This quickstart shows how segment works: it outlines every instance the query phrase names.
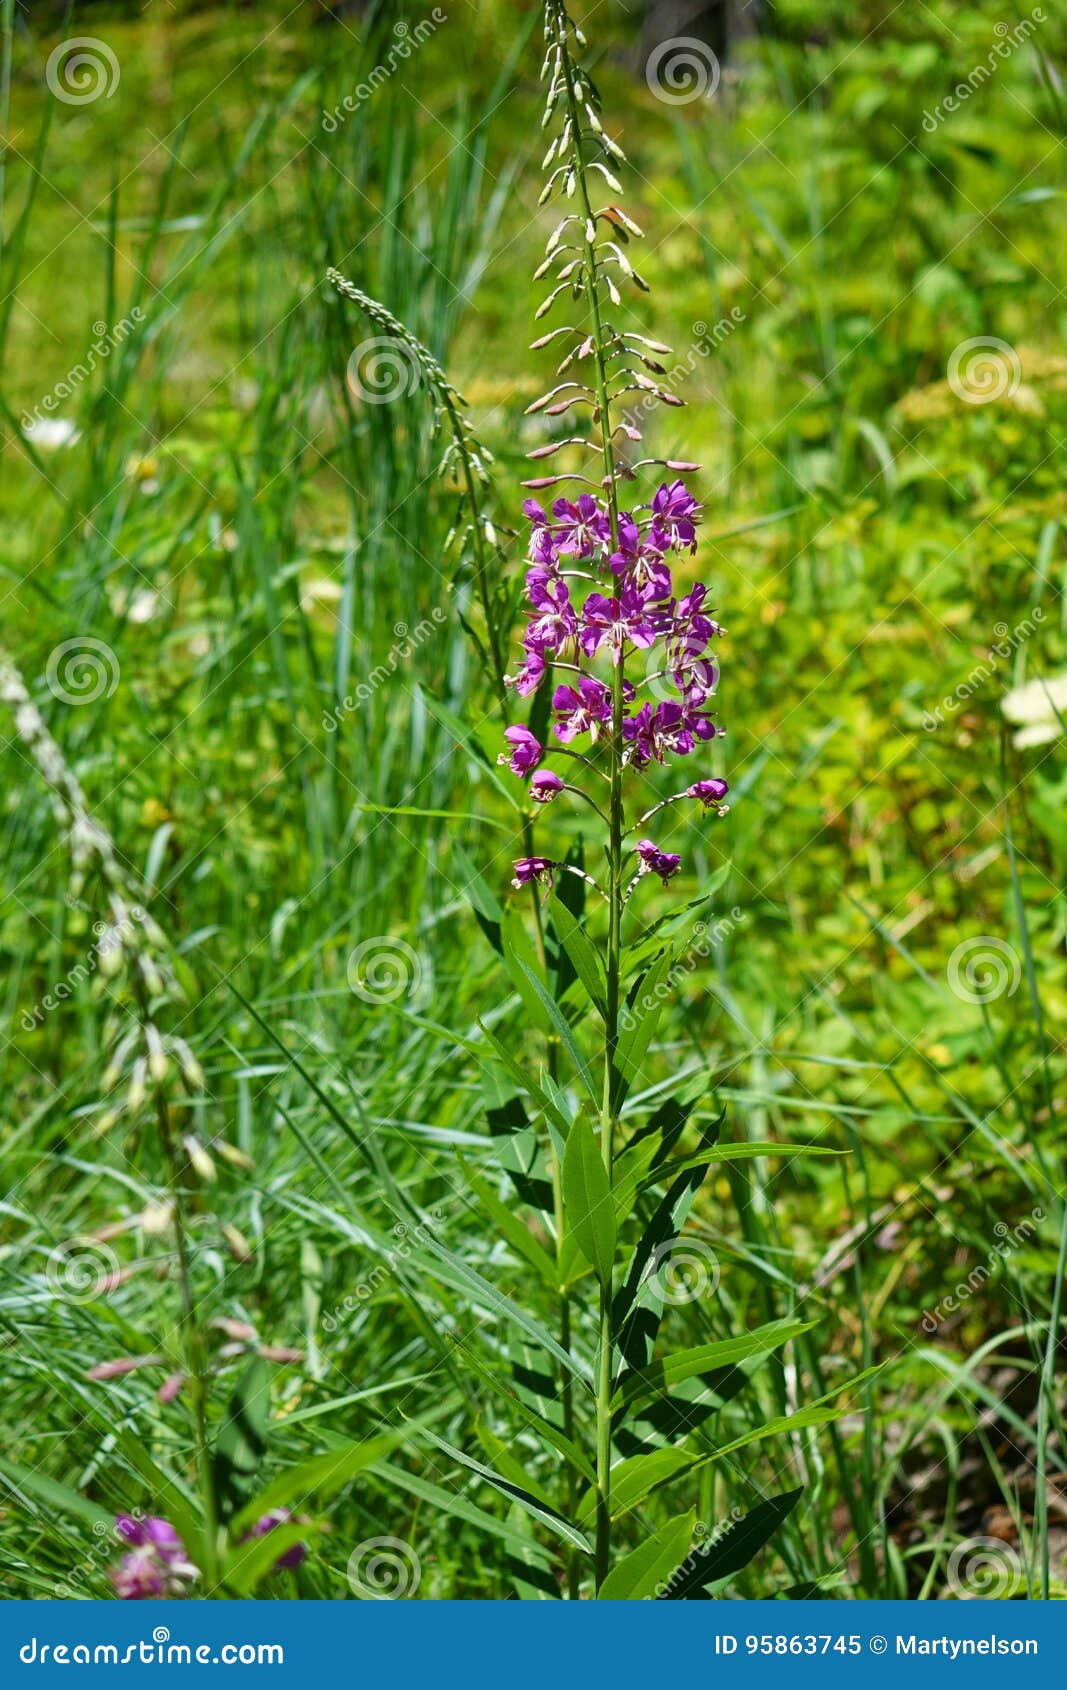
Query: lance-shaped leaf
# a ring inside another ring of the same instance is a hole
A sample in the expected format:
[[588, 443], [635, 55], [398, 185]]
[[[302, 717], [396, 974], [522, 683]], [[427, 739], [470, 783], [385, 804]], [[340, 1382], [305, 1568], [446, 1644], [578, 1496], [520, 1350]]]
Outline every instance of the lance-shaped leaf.
[[624, 1386], [614, 1394], [611, 1407], [613, 1412], [625, 1411], [636, 1401], [653, 1394], [668, 1395], [673, 1388], [687, 1380], [758, 1357], [764, 1357], [783, 1344], [811, 1329], [815, 1323], [784, 1319], [767, 1323], [749, 1332], [672, 1353], [627, 1376]]
[[660, 1596], [664, 1600], [708, 1599], [708, 1587], [741, 1571], [765, 1545], [796, 1505], [803, 1493], [803, 1486], [775, 1497], [768, 1498], [732, 1524], [717, 1540], [699, 1549], [683, 1563]]
[[563, 1204], [566, 1229], [575, 1239], [581, 1251], [603, 1284], [609, 1283], [614, 1259], [616, 1240], [615, 1214], [609, 1177], [603, 1161], [602, 1147], [586, 1115], [580, 1112], [568, 1134], [562, 1169]]
[[590, 1001], [601, 1016], [605, 1017], [606, 985], [598, 953], [579, 922], [558, 896], [552, 901], [551, 920], [560, 943]]
[[691, 1542], [695, 1523], [695, 1510], [690, 1511], [667, 1523], [619, 1562], [607, 1576], [597, 1593], [597, 1600], [640, 1600], [653, 1596], [668, 1574], [678, 1566], [680, 1557], [685, 1555]]
[[[704, 1176], [704, 1169], [698, 1165], [679, 1174], [659, 1203], [632, 1256], [624, 1282], [613, 1302], [613, 1325], [621, 1360], [621, 1371], [640, 1368], [647, 1364], [662, 1317], [664, 1304], [662, 1273], [669, 1265], [671, 1253], [686, 1221], [694, 1198]], [[720, 1121], [714, 1121], [705, 1129], [699, 1148], [711, 1148], [720, 1130]]]

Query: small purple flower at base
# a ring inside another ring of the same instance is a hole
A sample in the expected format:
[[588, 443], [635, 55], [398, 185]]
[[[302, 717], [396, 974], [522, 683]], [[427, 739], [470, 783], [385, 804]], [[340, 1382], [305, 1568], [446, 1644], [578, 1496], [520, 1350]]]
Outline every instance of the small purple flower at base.
[[542, 857], [527, 857], [516, 860], [513, 865], [515, 872], [512, 884], [516, 889], [535, 882], [551, 885], [551, 876], [554, 865], [553, 860]]
[[[279, 1526], [290, 1523], [293, 1519], [291, 1512], [283, 1507], [269, 1512], [259, 1519], [242, 1541], [247, 1542], [253, 1539], [264, 1537]], [[274, 1562], [272, 1571], [290, 1570], [294, 1569], [303, 1563], [307, 1555], [307, 1546], [297, 1542], [284, 1551]]]
[[505, 730], [504, 736], [511, 748], [510, 755], [507, 751], [499, 753], [498, 762], [502, 764], [506, 762], [515, 776], [524, 777], [537, 767], [544, 753], [544, 748], [529, 730], [521, 726], [511, 726]]
[[189, 1561], [186, 1549], [174, 1528], [165, 1519], [154, 1517], [139, 1519], [123, 1515], [116, 1518], [116, 1529], [120, 1537], [133, 1548], [110, 1573], [109, 1577], [120, 1600], [143, 1600], [184, 1594], [184, 1585], [199, 1577], [199, 1569]]
[[699, 800], [705, 808], [719, 808], [722, 814], [721, 802], [726, 796], [729, 789], [727, 781], [719, 778], [711, 778], [695, 782], [686, 789], [686, 796]]
[[545, 804], [552, 801], [564, 787], [564, 783], [559, 776], [549, 770], [541, 770], [535, 773], [530, 783], [530, 794], [536, 803]]
[[650, 840], [644, 839], [637, 842], [636, 850], [641, 864], [639, 872], [643, 874], [650, 872], [659, 875], [665, 888], [672, 877], [680, 871], [681, 859], [679, 855], [662, 851]]

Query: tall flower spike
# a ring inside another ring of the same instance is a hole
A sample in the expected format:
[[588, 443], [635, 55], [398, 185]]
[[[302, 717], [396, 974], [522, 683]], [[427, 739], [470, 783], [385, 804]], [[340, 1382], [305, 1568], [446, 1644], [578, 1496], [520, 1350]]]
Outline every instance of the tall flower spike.
[[[598, 886], [609, 907], [603, 997], [597, 1004], [605, 1026], [598, 1146], [609, 1194], [612, 1188], [620, 1096], [617, 1062], [623, 965], [622, 920], [629, 895], [643, 878], [658, 877], [666, 889], [681, 869], [681, 857], [644, 837], [628, 851], [623, 841], [639, 822], [626, 823], [623, 776], [692, 752], [721, 733], [709, 708], [719, 671], [707, 654], [720, 629], [704, 609], [705, 589], [698, 583], [676, 592], [669, 559], [695, 551], [699, 504], [680, 476], [696, 465], [666, 462], [667, 475], [644, 502], [622, 501], [621, 490], [660, 460], [627, 461], [625, 442], [641, 439], [635, 426], [614, 421], [613, 406], [635, 388], [669, 405], [679, 402], [657, 384], [664, 347], [628, 325], [622, 287], [648, 290], [625, 250], [641, 232], [616, 202], [622, 190], [614, 172], [624, 155], [603, 126], [599, 94], [578, 58], [584, 41], [561, 0], [545, 0], [545, 128], [551, 131], [542, 204], [559, 197], [569, 206], [553, 231], [538, 275], [551, 281], [535, 316], [545, 318], [566, 300], [571, 320], [533, 343], [563, 351], [554, 386], [529, 408], [550, 418], [576, 412], [589, 427], [537, 450], [537, 459], [581, 451], [580, 465], [525, 482], [532, 494], [569, 485], [547, 505], [532, 497], [523, 506], [530, 528], [524, 661], [511, 681], [521, 697], [551, 688], [554, 746], [510, 732], [503, 756], [539, 805], [576, 793], [605, 823], [606, 888]], [[600, 1589], [610, 1565], [614, 1361], [613, 1266], [600, 1264], [596, 1396], [596, 1588]], [[592, 795], [541, 765], [552, 754], [569, 756], [608, 785], [606, 812]], [[529, 853], [514, 865], [514, 886], [551, 881], [560, 856], [536, 855]], [[708, 774], [689, 788], [701, 805], [715, 807], [726, 785]], [[599, 479], [590, 475], [590, 452], [600, 459]]]

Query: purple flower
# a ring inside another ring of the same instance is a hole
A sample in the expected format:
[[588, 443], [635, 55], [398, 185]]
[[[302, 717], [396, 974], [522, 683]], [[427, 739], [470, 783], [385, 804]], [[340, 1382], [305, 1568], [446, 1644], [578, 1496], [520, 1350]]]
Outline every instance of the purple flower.
[[554, 865], [551, 859], [536, 856], [517, 859], [513, 864], [515, 872], [512, 884], [516, 889], [533, 882], [551, 884], [551, 873]]
[[548, 524], [548, 519], [541, 505], [533, 499], [527, 499], [523, 505], [524, 514], [530, 519], [533, 525], [531, 533], [529, 552], [530, 557], [535, 563], [553, 569], [558, 561], [558, 554]]
[[696, 738], [708, 737], [702, 727], [702, 719], [675, 702], [667, 701], [654, 707], [647, 703], [632, 717], [623, 722], [623, 738], [631, 746], [630, 759], [641, 767], [653, 759], [663, 764], [667, 754], [685, 756], [693, 750]]
[[508, 763], [512, 773], [520, 777], [524, 777], [537, 767], [544, 753], [544, 748], [529, 730], [521, 726], [511, 726], [505, 730], [504, 736], [511, 748], [510, 755], [507, 751], [501, 752], [498, 758], [499, 763]]
[[524, 697], [536, 691], [544, 675], [546, 668], [545, 658], [538, 652], [524, 646], [525, 660], [515, 676], [505, 676], [506, 684], [514, 686], [519, 695]]
[[557, 796], [564, 786], [562, 779], [553, 772], [546, 770], [541, 770], [535, 773], [530, 783], [530, 792], [533, 799], [540, 804], [548, 803]]
[[698, 799], [705, 808], [719, 805], [729, 790], [727, 781], [719, 778], [712, 778], [697, 781], [686, 789], [686, 796]]
[[696, 542], [694, 523], [700, 518], [700, 506], [678, 478], [670, 484], [661, 485], [654, 497], [652, 504], [653, 521], [658, 523], [668, 537], [671, 545], [678, 550], [686, 547], [695, 552]]
[[530, 602], [536, 614], [529, 624], [525, 641], [527, 647], [542, 654], [558, 651], [577, 632], [577, 621], [569, 599], [569, 590], [566, 583], [543, 568], [535, 568], [528, 571], [526, 579]]
[[108, 1574], [120, 1600], [136, 1600], [181, 1595], [185, 1584], [199, 1577], [199, 1569], [190, 1562], [183, 1543], [174, 1528], [164, 1519], [153, 1516], [140, 1519], [121, 1514], [115, 1521], [118, 1535], [133, 1548]]
[[[255, 1538], [262, 1538], [281, 1525], [289, 1523], [293, 1520], [293, 1516], [287, 1508], [279, 1508], [269, 1512], [260, 1518], [242, 1541], [246, 1542]], [[281, 1553], [273, 1564], [273, 1572], [297, 1567], [307, 1558], [307, 1545], [297, 1542]]]
[[582, 611], [583, 620], [579, 638], [583, 650], [587, 656], [593, 656], [602, 644], [608, 644], [616, 666], [622, 659], [625, 641], [629, 640], [635, 647], [648, 648], [654, 644], [657, 636], [654, 622], [650, 617], [645, 601], [635, 587], [624, 583], [619, 598], [608, 598], [598, 593], [591, 593], [586, 599]]
[[607, 686], [591, 677], [581, 676], [577, 690], [567, 685], [558, 686], [553, 695], [553, 707], [560, 715], [560, 719], [554, 726], [554, 731], [560, 742], [567, 743], [580, 733], [589, 732], [595, 742], [602, 724], [610, 720], [612, 715], [612, 698]]
[[575, 557], [587, 557], [610, 542], [611, 534], [610, 521], [607, 513], [590, 494], [581, 494], [576, 503], [562, 498], [555, 500], [552, 513], [555, 520], [553, 535], [560, 553]]
[[680, 855], [663, 852], [649, 839], [639, 840], [636, 849], [641, 865], [639, 872], [643, 874], [649, 872], [655, 873], [660, 876], [665, 887], [673, 876], [679, 872], [681, 864]]
[[638, 590], [645, 601], [654, 602], [669, 598], [672, 588], [671, 572], [664, 560], [664, 554], [669, 548], [669, 537], [654, 523], [647, 536], [643, 536], [638, 526], [628, 514], [619, 517], [619, 549], [609, 560], [612, 571]]

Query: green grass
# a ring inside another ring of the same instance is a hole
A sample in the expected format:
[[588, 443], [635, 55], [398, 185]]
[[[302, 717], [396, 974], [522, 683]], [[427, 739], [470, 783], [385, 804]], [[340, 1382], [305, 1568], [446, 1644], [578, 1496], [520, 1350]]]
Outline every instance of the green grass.
[[[456, 501], [438, 482], [423, 396], [361, 407], [342, 380], [363, 326], [320, 283], [332, 262], [401, 316], [446, 364], [494, 451], [501, 521], [515, 523], [543, 364], [531, 353], [532, 272], [555, 217], [538, 211], [538, 30], [503, 3], [443, 25], [333, 134], [320, 119], [389, 49], [388, 20], [369, 39], [279, 6], [275, 28], [239, 8], [91, 22], [122, 64], [117, 94], [79, 109], [47, 100], [42, 66], [59, 35], [15, 37], [6, 190], [2, 636], [189, 972], [188, 1033], [208, 1073], [200, 1132], [233, 1140], [253, 1161], [193, 1196], [198, 1289], [206, 1319], [238, 1319], [305, 1360], [272, 1368], [271, 1473], [386, 1426], [408, 1439], [330, 1501], [309, 1563], [267, 1591], [348, 1598], [347, 1559], [367, 1539], [400, 1538], [420, 1560], [418, 1597], [510, 1595], [517, 1524], [503, 1499], [432, 1439], [484, 1461], [479, 1419], [550, 1479], [493, 1388], [516, 1341], [483, 1292], [428, 1249], [421, 1216], [470, 1273], [537, 1311], [529, 1269], [469, 1204], [456, 1157], [488, 1167], [476, 1019], [523, 1051], [526, 1018], [472, 917], [465, 892], [471, 860], [499, 895], [508, 881], [509, 813], [481, 765], [456, 744], [439, 705], [494, 734], [491, 691], [467, 644], [445, 541]], [[727, 1111], [726, 1139], [780, 1142], [782, 1155], [729, 1164], [694, 1209], [689, 1231], [722, 1269], [715, 1296], [671, 1308], [666, 1333], [675, 1347], [798, 1313], [817, 1324], [722, 1409], [709, 1448], [879, 1365], [843, 1420], [740, 1449], [644, 1523], [694, 1504], [707, 1525], [803, 1481], [802, 1504], [731, 1594], [944, 1595], [954, 1550], [1005, 1518], [1020, 1587], [1062, 1589], [1063, 1404], [1058, 1372], [1064, 980], [1063, 739], [1019, 749], [1000, 710], [1011, 686], [1067, 669], [1064, 610], [1064, 106], [1037, 59], [1067, 63], [1062, 26], [1050, 21], [931, 135], [921, 118], [989, 52], [992, 26], [977, 10], [783, 7], [779, 35], [748, 50], [714, 104], [669, 108], [647, 90], [622, 7], [601, 7], [589, 27], [608, 113], [633, 162], [627, 205], [646, 231], [647, 323], [693, 370], [654, 438], [663, 455], [700, 458], [707, 513], [700, 564], [720, 603], [730, 819], [704, 832], [678, 819], [658, 842], [684, 853], [686, 896], [727, 863], [715, 910], [731, 917], [661, 1028], [648, 1088], [702, 1072]], [[86, 956], [93, 915], [67, 899], [68, 865], [45, 796], [4, 723], [1, 937], [6, 1017], [0, 1119], [8, 1189], [0, 1213], [4, 1457], [113, 1509], [162, 1501], [143, 1458], [185, 1480], [188, 1407], [159, 1408], [141, 1376], [90, 1384], [94, 1363], [170, 1345], [176, 1305], [165, 1240], [134, 1226], [105, 1245], [133, 1277], [89, 1301], [56, 1294], [52, 1253], [158, 1199], [163, 1173], [150, 1133], [94, 1134], [103, 1068], [100, 995], [90, 979], [28, 1034], [19, 1019]], [[105, 1594], [110, 1545], [13, 1474], [0, 1521], [4, 1589], [12, 1595]], [[21, 443], [14, 423], [83, 358], [96, 320], [114, 323], [137, 307], [145, 319], [61, 409], [81, 435], [58, 451]], [[1005, 400], [967, 406], [942, 388], [954, 347], [982, 335], [1016, 349], [1022, 382]], [[63, 707], [43, 680], [56, 645], [90, 635], [115, 653], [119, 681], [109, 697]], [[403, 942], [411, 989], [374, 1006], [349, 989], [349, 954], [380, 936]], [[974, 1004], [951, 989], [957, 947], [984, 935], [1007, 947], [1010, 991]], [[332, 734], [322, 718], [440, 606], [449, 614]], [[220, 1419], [244, 1361], [224, 1354], [213, 1414]], [[691, 348], [734, 307], [742, 318], [708, 357]], [[989, 647], [1029, 616], [1034, 632], [990, 666]], [[790, 1144], [815, 1140], [847, 1157], [793, 1159]], [[225, 1252], [224, 1223], [251, 1243], [246, 1263]], [[984, 1263], [975, 1291], [922, 1325]], [[1031, 1232], [1002, 1256], [996, 1246], [1038, 1210]]]

